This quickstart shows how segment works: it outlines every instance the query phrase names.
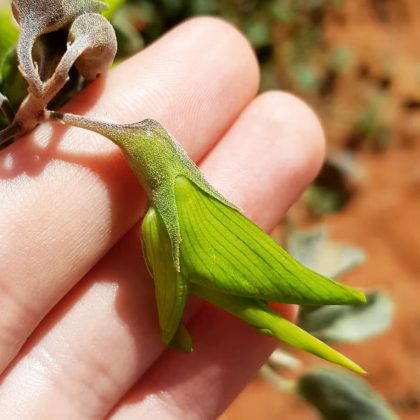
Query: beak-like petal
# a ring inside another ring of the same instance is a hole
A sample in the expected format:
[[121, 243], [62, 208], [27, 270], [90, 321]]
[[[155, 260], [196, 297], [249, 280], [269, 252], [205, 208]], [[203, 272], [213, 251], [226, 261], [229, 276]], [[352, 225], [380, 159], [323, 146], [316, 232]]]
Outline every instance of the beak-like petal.
[[336, 363], [357, 373], [366, 373], [363, 369], [355, 363], [329, 346], [302, 329], [293, 323], [280, 316], [269, 308], [265, 301], [228, 295], [196, 285], [191, 285], [191, 293], [196, 295], [209, 302], [222, 308], [232, 314], [245, 321], [263, 334], [274, 336], [284, 342], [293, 346], [304, 350], [331, 362]]
[[363, 293], [329, 279], [310, 270], [298, 262], [279, 246], [273, 239], [237, 210], [228, 206], [207, 193], [185, 177], [179, 176], [175, 184], [175, 191], [181, 235], [181, 257], [184, 273], [192, 283], [233, 295], [273, 301], [308, 305], [365, 303], [365, 297]]

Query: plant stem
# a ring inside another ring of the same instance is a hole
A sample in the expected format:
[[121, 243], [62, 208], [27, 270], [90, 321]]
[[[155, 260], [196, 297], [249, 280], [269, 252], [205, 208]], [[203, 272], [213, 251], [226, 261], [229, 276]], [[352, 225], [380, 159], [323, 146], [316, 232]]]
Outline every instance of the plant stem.
[[290, 354], [279, 348], [277, 348], [270, 356], [267, 363], [274, 368], [283, 368], [295, 370], [301, 366], [301, 361]]
[[14, 119], [15, 115], [15, 113], [9, 101], [5, 96], [0, 93], [0, 109], [3, 113], [7, 119], [10, 124]]
[[260, 369], [259, 373], [265, 380], [279, 390], [283, 392], [296, 393], [297, 386], [296, 381], [286, 379], [280, 376], [276, 371], [266, 364]]
[[1, 149], [3, 145], [7, 143], [11, 140], [23, 134], [23, 130], [22, 129], [19, 125], [14, 122], [8, 126], [4, 129], [0, 131], [0, 149]]
[[45, 119], [46, 115], [44, 112], [47, 105], [65, 85], [68, 80], [68, 72], [77, 59], [84, 51], [88, 47], [88, 43], [83, 41], [77, 44], [77, 49], [75, 43], [69, 48], [63, 56], [50, 79], [42, 85], [42, 91], [40, 92], [36, 89], [30, 90], [28, 94], [17, 111], [16, 116], [5, 97], [0, 94], [0, 101], [1, 109], [9, 120], [11, 124], [0, 132], [0, 146], [6, 143], [12, 139], [24, 134], [34, 128]]

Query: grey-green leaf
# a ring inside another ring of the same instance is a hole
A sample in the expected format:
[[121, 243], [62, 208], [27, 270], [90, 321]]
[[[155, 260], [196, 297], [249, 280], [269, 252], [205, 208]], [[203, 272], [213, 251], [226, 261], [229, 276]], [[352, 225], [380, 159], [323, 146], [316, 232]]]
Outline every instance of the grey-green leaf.
[[93, 80], [99, 75], [104, 73], [111, 64], [115, 57], [117, 49], [117, 42], [115, 33], [113, 27], [106, 18], [97, 13], [84, 13], [76, 18], [70, 27], [68, 36], [68, 40], [71, 45], [69, 49], [75, 47], [78, 51], [78, 56], [75, 65], [81, 75], [88, 80]]
[[368, 384], [358, 377], [350, 373], [331, 369], [316, 369], [300, 377], [298, 385], [298, 392], [310, 403], [316, 407], [324, 420], [397, 420], [396, 416], [387, 406], [380, 396], [375, 393]]
[[181, 236], [181, 258], [184, 270], [192, 282], [230, 294], [267, 300], [308, 305], [353, 303], [360, 303], [366, 301], [363, 293], [333, 281], [306, 268], [289, 255], [268, 235], [252, 222], [235, 209], [228, 206], [206, 192], [184, 177], [178, 177], [175, 184], [175, 191]]
[[29, 90], [34, 90], [39, 95], [42, 91], [42, 82], [37, 71], [32, 55], [33, 47], [37, 38], [41, 35], [63, 28], [70, 23], [78, 16], [85, 13], [98, 13], [107, 6], [103, 2], [95, 0], [12, 0], [12, 9], [15, 17], [20, 27], [20, 31], [17, 49], [20, 70], [29, 84]]
[[326, 306], [314, 309], [314, 310], [303, 308], [300, 315], [300, 325], [305, 329], [320, 338], [327, 341], [334, 342], [358, 342], [379, 334], [387, 330], [392, 323], [394, 309], [394, 305], [389, 296], [381, 292], [373, 292], [367, 294], [367, 304], [362, 306], [355, 307], [346, 305], [342, 306]]
[[329, 239], [327, 229], [323, 226], [318, 226], [308, 230], [297, 230], [291, 233], [287, 240], [287, 248], [291, 255], [295, 257], [300, 262], [313, 270], [326, 276], [335, 278], [340, 276], [363, 263], [366, 258], [365, 254], [361, 249], [336, 242]]

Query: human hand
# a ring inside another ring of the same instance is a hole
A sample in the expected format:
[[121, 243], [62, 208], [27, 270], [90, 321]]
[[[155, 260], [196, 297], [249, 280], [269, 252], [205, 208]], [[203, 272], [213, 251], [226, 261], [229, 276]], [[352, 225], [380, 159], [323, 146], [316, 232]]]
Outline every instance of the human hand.
[[[221, 413], [262, 364], [278, 342], [260, 335], [244, 323], [213, 307], [193, 301], [187, 311], [188, 327], [193, 339], [195, 353], [188, 355], [165, 349], [160, 340], [152, 281], [147, 275], [141, 255], [138, 224], [133, 228], [145, 207], [145, 197], [118, 150], [100, 136], [74, 129], [57, 128], [46, 124], [0, 153], [0, 308], [0, 368], [4, 370], [0, 391], [0, 418], [61, 419], [98, 419], [108, 416], [113, 419], [213, 418]], [[131, 122], [152, 118], [162, 122], [180, 140], [211, 183], [265, 230], [271, 230], [319, 169], [323, 153], [323, 134], [316, 117], [303, 103], [288, 94], [272, 91], [254, 99], [258, 85], [257, 64], [249, 46], [239, 34], [229, 26], [215, 19], [199, 18], [183, 24], [137, 56], [119, 66], [103, 81], [94, 82], [65, 109], [82, 114], [91, 103], [90, 115], [117, 122]], [[280, 306], [282, 313], [292, 318], [294, 310], [289, 306]]]

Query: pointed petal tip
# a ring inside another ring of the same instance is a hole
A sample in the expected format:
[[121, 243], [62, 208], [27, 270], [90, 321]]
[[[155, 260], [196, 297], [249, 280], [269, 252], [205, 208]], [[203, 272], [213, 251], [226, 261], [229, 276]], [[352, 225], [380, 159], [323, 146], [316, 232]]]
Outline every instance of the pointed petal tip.
[[191, 336], [185, 327], [181, 324], [177, 330], [176, 333], [171, 336], [163, 331], [161, 332], [162, 338], [165, 343], [167, 347], [189, 354], [193, 352], [193, 348]]
[[367, 298], [365, 294], [365, 293], [360, 290], [354, 288], [350, 288], [350, 286], [348, 289], [351, 294], [351, 296], [348, 303], [358, 305], [367, 303]]
[[339, 364], [343, 367], [358, 374], [362, 375], [366, 375], [367, 373], [367, 371], [365, 370], [357, 364], [350, 359], [342, 355], [342, 359], [340, 362], [336, 362]]
[[368, 300], [367, 301], [367, 297], [365, 293], [361, 291], [357, 291], [358, 296], [359, 300], [360, 303], [362, 304], [366, 304]]
[[169, 334], [169, 332], [167, 331], [161, 330], [161, 338], [165, 345], [168, 347], [171, 345], [171, 342], [174, 334]]
[[345, 285], [338, 283], [341, 289], [341, 290], [345, 289], [345, 293], [341, 292], [341, 296], [335, 299], [333, 294], [331, 297], [331, 302], [327, 304], [348, 305], [359, 305], [367, 303], [367, 298], [364, 292], [355, 288]]

